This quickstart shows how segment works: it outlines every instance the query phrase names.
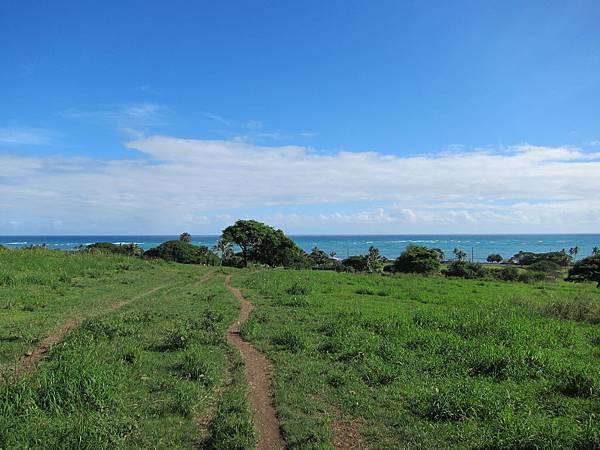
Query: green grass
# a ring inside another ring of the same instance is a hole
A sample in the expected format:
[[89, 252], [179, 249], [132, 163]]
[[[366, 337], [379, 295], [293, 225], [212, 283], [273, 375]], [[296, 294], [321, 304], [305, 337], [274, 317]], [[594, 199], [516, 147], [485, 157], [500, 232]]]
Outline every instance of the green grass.
[[244, 292], [257, 307], [243, 331], [244, 336], [266, 352], [276, 366], [276, 401], [287, 441], [292, 448], [331, 448], [336, 420], [355, 425], [366, 448], [600, 448], [600, 328], [597, 323], [600, 292], [591, 285], [575, 285], [563, 283], [530, 284], [446, 279], [440, 277], [352, 275], [312, 271], [299, 272], [276, 270], [243, 275], [237, 278]]
[[[3, 358], [16, 360], [22, 348], [29, 346], [63, 320], [78, 314], [85, 320], [52, 350], [35, 371], [0, 379], [0, 448], [189, 448], [196, 446], [227, 449], [244, 448], [245, 443], [254, 441], [254, 432], [246, 399], [246, 387], [241, 375], [239, 356], [226, 342], [225, 329], [238, 316], [239, 305], [223, 285], [225, 275], [218, 270], [208, 284], [199, 280], [210, 269], [198, 267], [101, 256], [66, 255], [52, 252], [10, 252], [10, 264], [1, 256], [4, 270], [17, 280], [1, 298], [14, 294], [21, 299], [27, 298], [24, 292], [38, 292], [46, 296], [46, 307], [28, 312], [32, 327], [22, 330], [28, 323], [15, 303], [8, 310], [10, 314], [0, 316], [1, 329], [25, 331], [33, 338], [22, 345], [16, 345], [19, 341], [1, 341]], [[64, 270], [78, 282], [63, 285], [52, 275]], [[103, 314], [103, 307], [116, 300], [132, 300], [120, 308]], [[83, 274], [84, 286], [79, 286], [80, 275], [91, 271], [96, 275], [90, 282]], [[47, 280], [46, 284], [30, 284], [36, 273]], [[165, 283], [161, 289], [141, 298], [138, 294]], [[222, 411], [236, 410], [236, 418], [228, 414], [223, 418]], [[118, 270], [123, 263], [130, 267], [124, 274]], [[26, 281], [23, 270], [32, 275]]]
[[[562, 282], [529, 284], [413, 276], [387, 276], [308, 271], [216, 269], [105, 255], [71, 254], [42, 250], [0, 252], [0, 367], [6, 369], [61, 323], [76, 318], [78, 324], [31, 372], [0, 377], [0, 448], [208, 448], [225, 450], [254, 448], [256, 438], [248, 403], [243, 364], [237, 351], [226, 342], [226, 330], [239, 314], [239, 304], [223, 285], [227, 272], [256, 307], [241, 333], [273, 360], [275, 399], [284, 435], [289, 448], [328, 449], [348, 432], [365, 448], [422, 448], [505, 449], [600, 448], [600, 291], [592, 285], [575, 285]], [[209, 282], [200, 280], [210, 269], [215, 271]]]

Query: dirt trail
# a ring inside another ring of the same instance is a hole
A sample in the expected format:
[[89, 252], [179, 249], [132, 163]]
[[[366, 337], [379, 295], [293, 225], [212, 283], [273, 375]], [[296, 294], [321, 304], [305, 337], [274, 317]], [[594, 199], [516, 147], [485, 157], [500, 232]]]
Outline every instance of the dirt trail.
[[225, 284], [241, 304], [242, 307], [239, 318], [228, 330], [228, 341], [240, 350], [245, 366], [245, 374], [249, 387], [249, 398], [254, 421], [258, 434], [257, 450], [266, 450], [285, 449], [285, 444], [280, 432], [279, 424], [273, 402], [271, 379], [272, 367], [266, 356], [240, 337], [239, 333], [241, 325], [247, 320], [253, 306], [241, 293], [238, 289], [231, 286], [231, 274], [225, 278]]

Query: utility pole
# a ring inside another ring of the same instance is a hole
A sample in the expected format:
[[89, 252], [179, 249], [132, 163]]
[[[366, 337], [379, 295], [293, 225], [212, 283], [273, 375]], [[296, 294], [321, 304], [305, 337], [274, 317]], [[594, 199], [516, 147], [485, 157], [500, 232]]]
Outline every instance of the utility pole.
[[471, 263], [475, 262], [474, 261], [474, 247], [472, 247], [471, 258]]

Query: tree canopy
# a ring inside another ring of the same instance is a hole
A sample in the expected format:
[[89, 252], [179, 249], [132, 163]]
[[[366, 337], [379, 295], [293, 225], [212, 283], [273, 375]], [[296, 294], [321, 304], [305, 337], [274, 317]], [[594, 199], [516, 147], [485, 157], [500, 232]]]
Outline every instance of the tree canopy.
[[426, 247], [413, 245], [409, 245], [394, 262], [393, 268], [395, 272], [418, 273], [434, 273], [439, 272], [441, 265], [441, 254], [435, 249], [430, 249]]
[[453, 251], [454, 256], [455, 254], [455, 259], [458, 261], [465, 261], [467, 256], [466, 252], [458, 248], [455, 248]]
[[268, 265], [272, 267], [280, 266], [289, 267], [306, 267], [308, 263], [305, 252], [302, 250], [280, 230], [254, 220], [239, 220], [222, 231], [221, 241], [236, 244], [240, 249], [245, 267], [249, 261]]
[[503, 257], [499, 254], [491, 254], [487, 257], [486, 261], [492, 263], [499, 263], [503, 261]]
[[383, 271], [385, 262], [385, 258], [381, 256], [379, 249], [373, 246], [370, 246], [368, 252], [366, 256], [366, 268], [367, 272], [372, 273], [378, 273]]

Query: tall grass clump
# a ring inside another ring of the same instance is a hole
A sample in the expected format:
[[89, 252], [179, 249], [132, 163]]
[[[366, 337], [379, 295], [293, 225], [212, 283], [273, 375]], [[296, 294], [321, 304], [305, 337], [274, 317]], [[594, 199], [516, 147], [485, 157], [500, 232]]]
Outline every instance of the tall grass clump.
[[585, 322], [596, 325], [600, 323], [600, 296], [581, 296], [573, 298], [559, 298], [550, 301], [541, 306], [542, 313], [548, 316], [556, 317], [562, 319], [571, 320], [579, 322]]
[[286, 293], [290, 295], [307, 295], [309, 294], [311, 290], [309, 285], [308, 285], [304, 282], [300, 281], [296, 281], [296, 282], [286, 289]]
[[221, 369], [215, 360], [215, 356], [213, 352], [203, 347], [196, 345], [188, 347], [182, 356], [177, 368], [182, 377], [194, 381], [198, 381], [208, 388], [218, 383]]

